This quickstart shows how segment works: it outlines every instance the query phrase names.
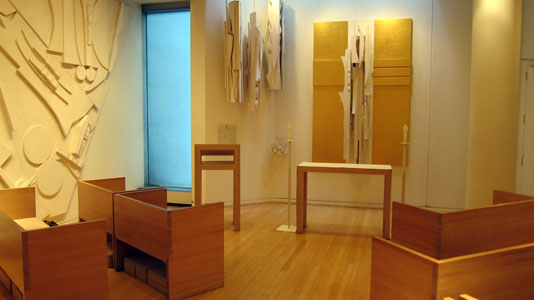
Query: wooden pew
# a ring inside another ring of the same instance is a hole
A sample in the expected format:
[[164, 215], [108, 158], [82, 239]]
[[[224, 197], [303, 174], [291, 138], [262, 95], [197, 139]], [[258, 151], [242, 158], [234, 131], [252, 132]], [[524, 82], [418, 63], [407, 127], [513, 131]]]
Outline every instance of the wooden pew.
[[113, 194], [125, 191], [125, 177], [118, 177], [116, 178], [112, 178], [78, 181], [78, 188], [79, 216], [80, 220], [88, 220], [105, 219], [107, 233], [111, 235], [113, 234]]
[[504, 299], [525, 300], [534, 299], [534, 243], [527, 244], [446, 259], [439, 260], [380, 237], [374, 237], [372, 243], [371, 300], [394, 299], [401, 300], [442, 299], [448, 296], [463, 293], [474, 295], [485, 300], [500, 300]]
[[223, 203], [217, 203], [185, 208], [167, 209], [167, 193], [165, 189], [134, 191], [116, 194], [114, 201], [114, 224], [116, 244], [116, 266], [117, 270], [123, 269], [122, 261], [127, 252], [127, 247], [133, 247], [163, 261], [167, 267], [167, 295], [169, 299], [182, 299], [224, 286], [224, 210]]
[[517, 202], [511, 202], [487, 207], [451, 212], [441, 213], [396, 202], [393, 203], [392, 224], [392, 241], [437, 259], [441, 259], [487, 251], [534, 242], [534, 204], [534, 200], [524, 200]]
[[14, 220], [29, 218], [35, 218], [35, 187], [0, 190], [0, 266], [9, 279], [11, 294], [28, 299], [108, 299], [108, 284], [106, 264], [106, 225], [104, 220], [30, 230], [26, 230]]

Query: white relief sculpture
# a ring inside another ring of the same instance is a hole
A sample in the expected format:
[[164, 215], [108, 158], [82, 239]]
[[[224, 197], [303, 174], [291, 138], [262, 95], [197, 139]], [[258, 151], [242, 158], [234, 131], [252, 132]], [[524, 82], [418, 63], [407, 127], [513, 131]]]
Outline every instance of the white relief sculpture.
[[35, 165], [39, 165], [48, 160], [55, 149], [56, 145], [54, 139], [49, 130], [45, 127], [41, 125], [35, 125], [28, 130], [24, 137], [23, 142], [23, 151], [28, 161]]
[[0, 56], [4, 58], [0, 62], [0, 119], [0, 127], [5, 127], [0, 132], [0, 187], [21, 187], [36, 185], [37, 217], [64, 215], [70, 206], [100, 109], [103, 105], [105, 82], [117, 56], [124, 19], [124, 4], [113, 0], [0, 0]]
[[374, 24], [373, 20], [360, 20], [358, 21], [349, 21], [348, 39], [349, 43], [344, 56], [342, 57], [345, 73], [345, 82], [344, 91], [339, 93], [344, 110], [344, 158], [349, 163], [371, 163], [371, 137], [373, 85], [374, 38]]
[[225, 81], [227, 93], [227, 103], [239, 103], [243, 101], [242, 96], [242, 62], [241, 60], [242, 50], [240, 14], [240, 1], [232, 1], [226, 4], [226, 21], [224, 22], [225, 34], [224, 44], [225, 70]]
[[282, 89], [283, 75], [283, 63], [285, 48], [284, 33], [283, 0], [268, 0], [268, 18], [266, 32], [266, 41], [264, 41], [265, 49], [265, 56], [267, 64], [266, 77], [269, 89], [274, 90], [278, 90]]
[[246, 92], [245, 94], [248, 105], [250, 111], [255, 111], [258, 109], [260, 101], [261, 64], [261, 58], [262, 52], [260, 28], [257, 20], [257, 16], [256, 12], [251, 12], [248, 26], [247, 49], [245, 53], [248, 62], [247, 71], [245, 76], [246, 80]]

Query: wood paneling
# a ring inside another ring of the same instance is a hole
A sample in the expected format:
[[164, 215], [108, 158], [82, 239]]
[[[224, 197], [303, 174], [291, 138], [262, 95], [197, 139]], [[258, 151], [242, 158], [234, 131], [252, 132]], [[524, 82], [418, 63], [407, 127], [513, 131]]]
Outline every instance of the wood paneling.
[[492, 250], [517, 245], [534, 242], [534, 200], [529, 201], [520, 202], [454, 212], [442, 213], [441, 238], [441, 258], [447, 258], [479, 252]]
[[[20, 289], [24, 289], [23, 261], [22, 240], [22, 235], [23, 229], [19, 226], [8, 216], [0, 210], [0, 266], [9, 277]], [[2, 194], [7, 191], [3, 189]]]
[[84, 182], [92, 184], [114, 192], [120, 192], [125, 191], [126, 187], [126, 182], [125, 177], [117, 177], [115, 178], [106, 178], [102, 179], [86, 180], [82, 182]]
[[165, 209], [167, 208], [167, 189], [163, 188], [148, 188], [146, 189], [142, 189], [123, 192], [118, 194], [127, 196], [129, 198], [135, 199], [145, 203], [151, 204]]
[[31, 218], [35, 217], [36, 212], [35, 203], [35, 187], [29, 187], [27, 188], [21, 188], [3, 189], [1, 190], [0, 205], [0, 210], [4, 212], [6, 215], [12, 219], [16, 219]]
[[[168, 299], [181, 299], [223, 286], [224, 282], [224, 248], [223, 231], [224, 223], [223, 211], [224, 207], [223, 203], [218, 203], [168, 210], [155, 205], [132, 198], [137, 197], [154, 202], [158, 196], [166, 199], [166, 190], [163, 194], [160, 188], [148, 190], [116, 194], [114, 200], [114, 211], [116, 250], [116, 260], [121, 259], [130, 246], [162, 260], [167, 265]], [[118, 261], [115, 268], [120, 269], [121, 265]]]
[[411, 76], [412, 36], [412, 19], [385, 19], [383, 20], [375, 20], [375, 41], [373, 113], [373, 135], [372, 162], [378, 164], [390, 164], [396, 166], [402, 166], [403, 148], [401, 144], [403, 140], [403, 127], [406, 123], [410, 127]]
[[388, 300], [392, 299], [401, 300], [410, 300], [433, 299], [434, 291], [433, 279], [438, 268], [433, 261], [426, 258], [422, 255], [409, 249], [380, 238], [374, 237], [372, 244], [371, 285], [371, 300]]
[[169, 250], [169, 236], [167, 214], [166, 209], [130, 198], [125, 195], [117, 194], [114, 200], [114, 216], [115, 238], [147, 253], [165, 262], [168, 260]]
[[343, 107], [338, 93], [343, 91], [344, 83], [344, 68], [341, 58], [345, 53], [348, 43], [348, 21], [340, 22], [314, 22], [313, 88], [313, 126], [312, 149], [312, 161], [317, 162], [345, 162], [343, 157], [344, 141], [343, 117], [344, 113]]
[[444, 213], [440, 213], [399, 203], [393, 203], [393, 241], [437, 259], [443, 259], [497, 249], [534, 242], [534, 218], [530, 217], [534, 214], [534, 200], [526, 201], [474, 209]]
[[105, 220], [60, 226], [41, 230], [25, 231], [22, 235], [24, 248], [25, 294], [26, 299], [108, 299], [108, 294], [107, 266], [106, 255], [107, 244], [106, 239], [106, 227]]
[[410, 205], [393, 202], [392, 219], [392, 241], [399, 244], [429, 256], [438, 258], [440, 254], [440, 237], [441, 215], [440, 213], [421, 208], [415, 207]]
[[374, 237], [373, 242], [371, 281], [371, 299], [441, 299], [453, 295], [467, 294], [475, 295], [481, 299], [487, 299], [491, 300], [504, 299], [531, 300], [534, 296], [534, 244], [527, 244], [448, 259], [438, 260], [382, 238]]
[[188, 297], [224, 286], [224, 203], [214, 203], [191, 208], [178, 209], [170, 212], [171, 240], [171, 254], [168, 265], [168, 278], [169, 294], [178, 299]]
[[436, 299], [440, 299], [445, 296], [466, 293], [470, 295], [476, 295], [477, 298], [487, 300], [499, 300], [503, 299], [526, 300], [534, 299], [534, 244], [528, 244], [515, 247], [502, 249], [478, 254], [459, 257], [440, 261], [438, 268]]
[[[106, 232], [113, 235], [113, 191], [86, 181], [79, 181], [78, 188], [79, 218], [85, 221], [102, 219], [106, 220]], [[99, 183], [106, 182], [103, 180], [97, 182]]]
[[493, 192], [493, 205], [509, 203], [529, 200], [534, 200], [534, 196], [530, 196], [513, 193], [503, 191], [495, 190]]

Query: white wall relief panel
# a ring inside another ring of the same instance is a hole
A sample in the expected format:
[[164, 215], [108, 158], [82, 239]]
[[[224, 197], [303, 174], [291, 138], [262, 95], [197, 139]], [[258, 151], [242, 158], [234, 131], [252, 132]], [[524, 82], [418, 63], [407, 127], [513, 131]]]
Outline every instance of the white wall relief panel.
[[37, 216], [41, 218], [60, 216], [66, 213], [71, 202], [103, 101], [107, 85], [103, 84], [117, 55], [123, 19], [123, 4], [112, 0], [0, 0], [0, 92], [0, 147], [0, 188], [36, 186], [37, 193]]

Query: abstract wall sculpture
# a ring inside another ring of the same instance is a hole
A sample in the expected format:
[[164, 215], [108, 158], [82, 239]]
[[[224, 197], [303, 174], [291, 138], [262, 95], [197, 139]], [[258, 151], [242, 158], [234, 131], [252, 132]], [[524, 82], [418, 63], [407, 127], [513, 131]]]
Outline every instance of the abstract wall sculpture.
[[241, 57], [242, 53], [241, 40], [240, 6], [240, 1], [232, 1], [226, 4], [226, 19], [224, 23], [225, 34], [224, 45], [225, 71], [225, 84], [227, 92], [227, 103], [238, 103], [242, 102], [242, 62]]
[[344, 91], [339, 94], [344, 110], [343, 124], [344, 132], [344, 146], [343, 157], [349, 163], [371, 163], [371, 127], [373, 87], [374, 34], [374, 24], [373, 20], [363, 20], [361, 21], [349, 21], [348, 26], [348, 46], [342, 59], [345, 72], [345, 80]]
[[284, 29], [283, 0], [268, 0], [268, 16], [266, 37], [266, 41], [264, 41], [265, 49], [265, 56], [267, 64], [266, 76], [269, 89], [274, 90], [278, 90], [282, 89], [283, 78], [284, 52], [285, 52]]
[[260, 96], [261, 62], [262, 49], [261, 48], [261, 37], [260, 28], [257, 23], [256, 12], [251, 12], [248, 27], [248, 35], [244, 35], [243, 82], [243, 95], [248, 105], [250, 111], [256, 111], [259, 107]]
[[58, 216], [67, 212], [84, 162], [90, 140], [103, 102], [107, 76], [112, 69], [118, 53], [119, 36], [122, 28], [124, 4], [113, 0], [0, 0], [0, 114], [0, 185], [6, 188], [36, 186], [37, 191], [37, 217]]
[[403, 147], [403, 126], [410, 123], [412, 19], [389, 19], [385, 20], [372, 20], [332, 22], [314, 22], [313, 89], [314, 87], [312, 158], [313, 162], [337, 162], [387, 164], [398, 166], [402, 165]]

